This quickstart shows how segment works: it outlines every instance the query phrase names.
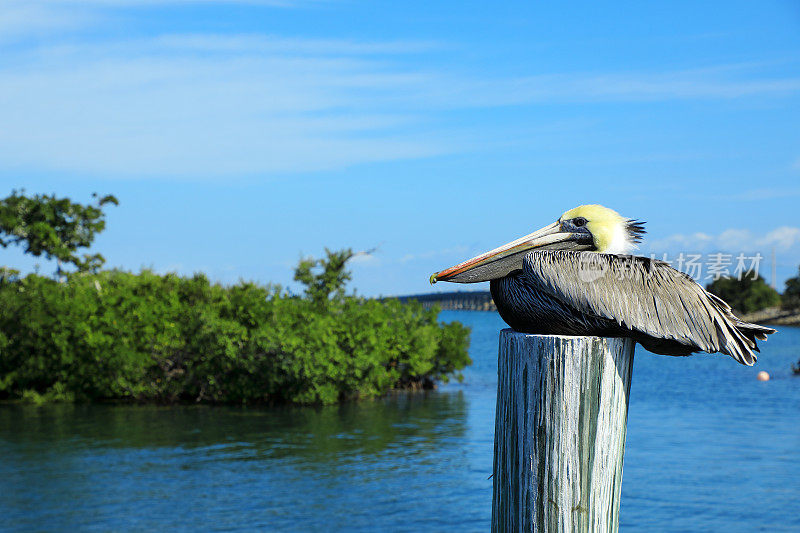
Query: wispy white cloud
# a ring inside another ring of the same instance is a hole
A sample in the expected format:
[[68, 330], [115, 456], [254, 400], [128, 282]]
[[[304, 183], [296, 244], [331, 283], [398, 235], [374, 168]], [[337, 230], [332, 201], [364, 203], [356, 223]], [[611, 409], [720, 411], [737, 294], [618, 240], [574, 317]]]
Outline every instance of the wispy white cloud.
[[48, 36], [54, 31], [67, 31], [102, 23], [113, 13], [125, 9], [140, 9], [164, 6], [212, 4], [234, 4], [280, 8], [300, 7], [323, 3], [327, 0], [4, 0], [0, 6], [0, 43], [17, 40], [22, 37], [35, 36]]
[[63, 5], [74, 6], [79, 5], [104, 6], [113, 8], [126, 7], [137, 7], [157, 5], [184, 4], [236, 4], [253, 5], [276, 6], [291, 6], [306, 3], [311, 3], [315, 0], [200, 0], [23, 0], [29, 3], [44, 5], [60, 6]]
[[800, 78], [788, 77], [768, 78], [738, 77], [713, 69], [691, 70], [655, 73], [645, 72], [596, 75], [580, 73], [538, 75], [502, 80], [472, 81], [455, 85], [449, 96], [459, 93], [467, 97], [453, 100], [460, 103], [466, 100], [473, 105], [508, 105], [532, 103], [636, 102], [680, 100], [729, 99], [765, 95], [785, 95], [800, 92]]
[[84, 27], [98, 20], [90, 11], [82, 9], [73, 10], [60, 8], [54, 9], [44, 3], [11, 0], [0, 6], [0, 43], [12, 41], [21, 37], [42, 35], [55, 30], [73, 29]]
[[110, 9], [133, 8], [143, 8], [155, 6], [214, 4], [224, 5], [229, 4], [236, 4], [258, 6], [281, 7], [289, 7], [319, 3], [325, 0], [5, 0], [4, 4], [9, 7], [30, 6], [42, 9], [64, 9], [105, 8]]
[[732, 252], [767, 251], [774, 247], [779, 251], [797, 251], [800, 247], [800, 227], [782, 226], [763, 234], [759, 234], [743, 229], [728, 229], [716, 235], [710, 235], [706, 233], [682, 234], [675, 234], [646, 243], [646, 250], [654, 252], [663, 252], [685, 251], [689, 252], [722, 251]]
[[800, 243], [800, 228], [794, 227], [784, 226], [775, 229], [765, 235], [761, 240], [757, 241], [761, 246], [775, 246], [781, 249], [786, 249], [791, 248]]
[[[442, 43], [291, 38], [266, 35], [180, 34], [126, 40], [82, 41], [74, 36], [68, 40], [48, 39], [48, 45], [4, 49], [0, 69], [0, 167], [89, 173], [106, 176], [162, 176], [205, 177], [327, 170], [363, 163], [435, 156], [498, 143], [491, 132], [462, 130], [437, 119], [452, 109], [606, 101], [654, 101], [781, 96], [800, 92], [800, 78], [758, 76], [758, 65], [736, 65], [673, 72], [561, 73], [497, 77], [435, 69], [437, 58], [409, 62], [410, 54], [442, 53]], [[168, 3], [236, 3], [259, 5], [299, 5], [290, 1], [226, 0], [91, 0], [87, 2], [60, 0], [11, 1], [0, 13], [0, 34], [12, 27], [43, 32], [94, 25], [115, 8]], [[506, 143], [519, 142], [506, 135], [495, 135]]]
[[[319, 41], [222, 38], [191, 36], [103, 46], [62, 46], [29, 53], [24, 65], [0, 70], [0, 110], [5, 122], [0, 134], [0, 161], [5, 166], [32, 166], [117, 175], [197, 175], [206, 176], [328, 169], [357, 163], [433, 155], [448, 151], [447, 144], [419, 134], [403, 135], [403, 128], [420, 119], [412, 109], [398, 113], [379, 104], [414, 82], [415, 75], [391, 69], [365, 56], [373, 53], [374, 45], [342, 41], [336, 47]], [[401, 48], [402, 44], [380, 45], [383, 53]]]
[[699, 232], [691, 234], [675, 234], [658, 239], [648, 241], [642, 248], [654, 250], [671, 250], [680, 248], [694, 250], [707, 248], [709, 244], [714, 241], [714, 237], [705, 233]]

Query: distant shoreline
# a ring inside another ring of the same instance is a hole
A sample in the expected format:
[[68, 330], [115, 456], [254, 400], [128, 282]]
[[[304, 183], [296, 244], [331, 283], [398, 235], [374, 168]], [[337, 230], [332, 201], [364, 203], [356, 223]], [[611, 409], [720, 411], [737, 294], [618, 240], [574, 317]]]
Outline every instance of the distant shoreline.
[[772, 325], [795, 326], [800, 326], [800, 310], [796, 309], [790, 311], [784, 310], [778, 307], [773, 307], [742, 315], [741, 319], [749, 322]]
[[402, 302], [413, 301], [418, 301], [425, 308], [430, 308], [437, 305], [443, 310], [495, 311], [496, 307], [492, 299], [490, 291], [458, 291], [454, 292], [431, 293], [394, 297]]

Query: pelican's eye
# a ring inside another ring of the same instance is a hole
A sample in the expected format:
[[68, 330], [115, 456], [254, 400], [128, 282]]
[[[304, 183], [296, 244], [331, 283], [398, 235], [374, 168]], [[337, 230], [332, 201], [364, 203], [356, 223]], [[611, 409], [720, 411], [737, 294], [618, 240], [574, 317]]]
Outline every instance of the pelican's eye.
[[573, 222], [574, 226], [578, 227], [582, 227], [586, 225], [587, 221], [584, 217], [578, 217], [574, 219], [573, 218]]

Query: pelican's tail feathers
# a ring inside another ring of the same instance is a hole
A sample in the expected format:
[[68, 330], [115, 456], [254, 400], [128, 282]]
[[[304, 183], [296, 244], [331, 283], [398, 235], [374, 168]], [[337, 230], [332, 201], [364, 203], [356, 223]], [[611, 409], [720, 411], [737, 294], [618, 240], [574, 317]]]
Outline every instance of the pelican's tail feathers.
[[767, 335], [776, 333], [777, 329], [737, 320], [735, 324], [736, 328], [746, 337], [750, 339], [755, 343], [755, 340], [767, 341]]

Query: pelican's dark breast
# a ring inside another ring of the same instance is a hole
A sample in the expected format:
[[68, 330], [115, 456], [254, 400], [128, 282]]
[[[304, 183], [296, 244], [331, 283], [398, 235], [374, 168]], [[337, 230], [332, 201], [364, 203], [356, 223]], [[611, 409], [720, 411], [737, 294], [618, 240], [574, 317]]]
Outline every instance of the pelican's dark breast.
[[520, 270], [490, 282], [491, 294], [499, 313], [505, 322], [515, 330], [526, 333], [570, 335], [609, 336], [627, 336], [629, 331], [620, 327], [614, 321], [585, 315], [577, 311], [564, 302], [542, 291], [525, 277]]

